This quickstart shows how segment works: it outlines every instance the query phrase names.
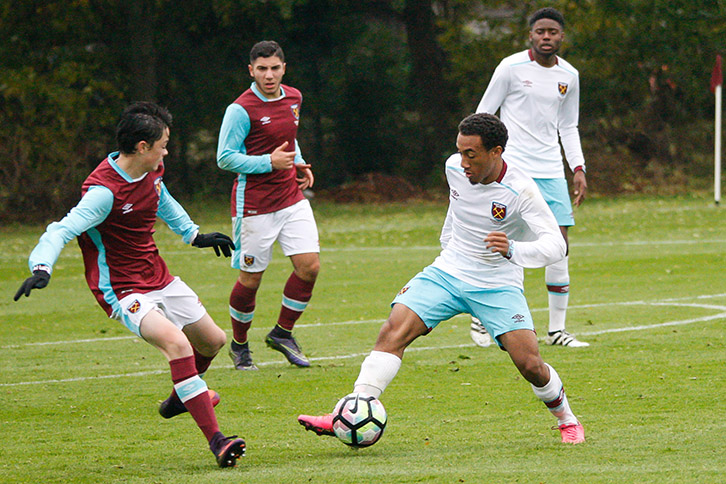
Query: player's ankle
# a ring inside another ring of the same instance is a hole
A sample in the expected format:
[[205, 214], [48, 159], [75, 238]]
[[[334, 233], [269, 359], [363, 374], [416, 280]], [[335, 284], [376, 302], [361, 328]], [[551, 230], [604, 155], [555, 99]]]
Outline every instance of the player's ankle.
[[269, 335], [273, 336], [273, 337], [289, 339], [292, 335], [292, 331], [289, 331], [285, 329], [278, 325], [274, 325], [276, 326], [270, 331]]

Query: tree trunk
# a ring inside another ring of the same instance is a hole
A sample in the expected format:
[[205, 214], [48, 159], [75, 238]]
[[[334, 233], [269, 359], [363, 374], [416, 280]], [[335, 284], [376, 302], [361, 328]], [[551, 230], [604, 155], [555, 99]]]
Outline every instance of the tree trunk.
[[126, 58], [129, 71], [131, 75], [131, 83], [129, 94], [131, 101], [156, 101], [158, 88], [156, 62], [157, 56], [154, 40], [155, 22], [157, 14], [154, 2], [149, 2], [145, 0], [126, 0], [126, 8], [129, 13], [126, 17], [127, 21], [125, 33], [121, 34], [126, 36], [127, 44]]
[[412, 69], [409, 83], [412, 98], [416, 100], [415, 107], [419, 112], [426, 133], [421, 141], [418, 164], [423, 173], [429, 173], [432, 168], [442, 161], [442, 156], [452, 149], [456, 129], [454, 116], [457, 111], [457, 105], [453, 98], [444, 75], [447, 64], [444, 53], [437, 42], [435, 20], [431, 0], [405, 0], [403, 20], [406, 27], [409, 51], [412, 59]]

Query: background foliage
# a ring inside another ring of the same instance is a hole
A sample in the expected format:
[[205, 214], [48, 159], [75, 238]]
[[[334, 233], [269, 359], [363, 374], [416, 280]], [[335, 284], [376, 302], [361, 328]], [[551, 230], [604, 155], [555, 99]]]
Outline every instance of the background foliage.
[[217, 168], [214, 160], [218, 130], [225, 107], [250, 83], [246, 69], [249, 49], [257, 40], [275, 39], [284, 47], [289, 67], [284, 81], [301, 89], [304, 95], [300, 140], [306, 159], [315, 165], [317, 188], [332, 188], [373, 172], [404, 176], [418, 188], [440, 186], [440, 162], [451, 150], [456, 122], [474, 109], [497, 63], [505, 56], [527, 47], [527, 16], [547, 4], [562, 9], [568, 22], [563, 55], [580, 70], [582, 89], [580, 124], [591, 186], [596, 193], [662, 191], [667, 187], [689, 188], [706, 182], [711, 173], [713, 99], [707, 88], [715, 54], [725, 50], [726, 8], [723, 0], [583, 0], [579, 1], [413, 0], [187, 0], [182, 5], [170, 0], [3, 0], [0, 11], [0, 221], [58, 218], [79, 199], [79, 182], [114, 147], [114, 128], [122, 106], [135, 99], [155, 100], [169, 107], [175, 117], [167, 179], [176, 197], [227, 197], [232, 177]]

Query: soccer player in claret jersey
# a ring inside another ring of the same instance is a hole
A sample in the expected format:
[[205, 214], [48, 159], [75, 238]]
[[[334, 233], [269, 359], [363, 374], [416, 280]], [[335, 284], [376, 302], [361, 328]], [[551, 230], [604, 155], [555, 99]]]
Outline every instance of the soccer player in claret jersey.
[[231, 293], [229, 306], [233, 333], [230, 355], [237, 370], [258, 370], [252, 359], [248, 339], [248, 331], [252, 323], [256, 306], [256, 295], [264, 273], [271, 260], [273, 245], [276, 240], [293, 265], [293, 270], [285, 285], [277, 324], [264, 338], [268, 346], [284, 354], [289, 362], [300, 367], [308, 367], [310, 363], [292, 334], [294, 325], [308, 305], [319, 270], [319, 245], [317, 227], [310, 204], [303, 195], [303, 190], [313, 185], [314, 179], [310, 166], [303, 159], [296, 139], [302, 99], [301, 93], [295, 88], [281, 84], [286, 66], [282, 48], [275, 41], [262, 41], [253, 46], [250, 53], [249, 73], [253, 80], [252, 85], [227, 107], [221, 126], [217, 154], [218, 167], [236, 173], [231, 199], [234, 241], [236, 246], [230, 265], [240, 271]]
[[[584, 201], [587, 189], [584, 160], [578, 131], [579, 103], [579, 74], [573, 66], [557, 55], [564, 37], [564, 18], [560, 12], [552, 8], [543, 8], [531, 15], [529, 37], [531, 48], [505, 58], [496, 69], [476, 111], [495, 114], [500, 109], [500, 118], [509, 129], [510, 139], [504, 159], [511, 165], [519, 167], [534, 179], [556, 218], [564, 239], [568, 243], [568, 227], [575, 225], [571, 205], [578, 206]], [[547, 344], [574, 347], [590, 346], [566, 331], [566, 314], [569, 298], [569, 282], [568, 256], [544, 268], [549, 301], [549, 330], [546, 339]], [[559, 141], [561, 141], [569, 167], [573, 171], [574, 201], [570, 201]], [[474, 319], [471, 332], [472, 339], [481, 346], [487, 345], [488, 337]]]
[[15, 295], [15, 301], [32, 290], [47, 287], [53, 266], [64, 246], [77, 236], [83, 256], [87, 283], [98, 302], [110, 317], [119, 320], [131, 331], [161, 351], [169, 362], [174, 389], [160, 407], [158, 412], [167, 419], [188, 411], [206, 437], [220, 467], [232, 467], [245, 451], [245, 442], [235, 436], [226, 437], [220, 431], [213, 406], [221, 400], [217, 393], [208, 389], [202, 377], [217, 353], [225, 345], [226, 335], [213, 321], [195, 293], [179, 278], [171, 275], [153, 240], [154, 226], [158, 215], [175, 232], [194, 247], [213, 247], [218, 257], [222, 251], [228, 258], [234, 246], [230, 237], [220, 233], [202, 234], [179, 203], [171, 196], [162, 180], [172, 117], [167, 110], [153, 103], [141, 102], [130, 105], [123, 113], [115, 133], [120, 151], [109, 154], [88, 177], [82, 185], [82, 199], [62, 220], [50, 224], [29, 256], [29, 266], [33, 275], [25, 280]]
[[[398, 372], [404, 351], [411, 342], [457, 314], [466, 313], [478, 318], [500, 347], [506, 351], [521, 374], [530, 384], [535, 394], [557, 419], [562, 442], [579, 443], [585, 440], [583, 427], [572, 412], [557, 372], [541, 358], [530, 312], [523, 293], [523, 267], [541, 267], [565, 257], [566, 246], [555, 219], [531, 178], [519, 169], [506, 163], [501, 156], [507, 141], [507, 129], [495, 115], [479, 113], [468, 116], [460, 124], [456, 143], [458, 151], [446, 161], [445, 172], [450, 190], [450, 203], [441, 236], [442, 251], [435, 261], [407, 283], [393, 300], [390, 314], [380, 331], [373, 350], [363, 363], [354, 387], [355, 392], [368, 394], [378, 398]], [[319, 416], [299, 415], [298, 423], [320, 435], [333, 435], [331, 414]]]

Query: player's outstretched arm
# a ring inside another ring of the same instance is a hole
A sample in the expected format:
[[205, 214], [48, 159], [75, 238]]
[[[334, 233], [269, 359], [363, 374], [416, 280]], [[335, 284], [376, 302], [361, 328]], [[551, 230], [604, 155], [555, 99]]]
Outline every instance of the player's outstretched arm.
[[231, 251], [236, 248], [231, 238], [223, 233], [216, 232], [206, 234], [198, 233], [192, 243], [192, 246], [200, 248], [213, 247], [217, 256], [220, 257], [220, 249], [226, 258], [231, 256]]
[[32, 289], [41, 289], [47, 286], [51, 277], [49, 271], [42, 269], [35, 269], [32, 276], [28, 277], [22, 284], [14, 296], [14, 301], [18, 301], [23, 294], [27, 297], [29, 296]]

